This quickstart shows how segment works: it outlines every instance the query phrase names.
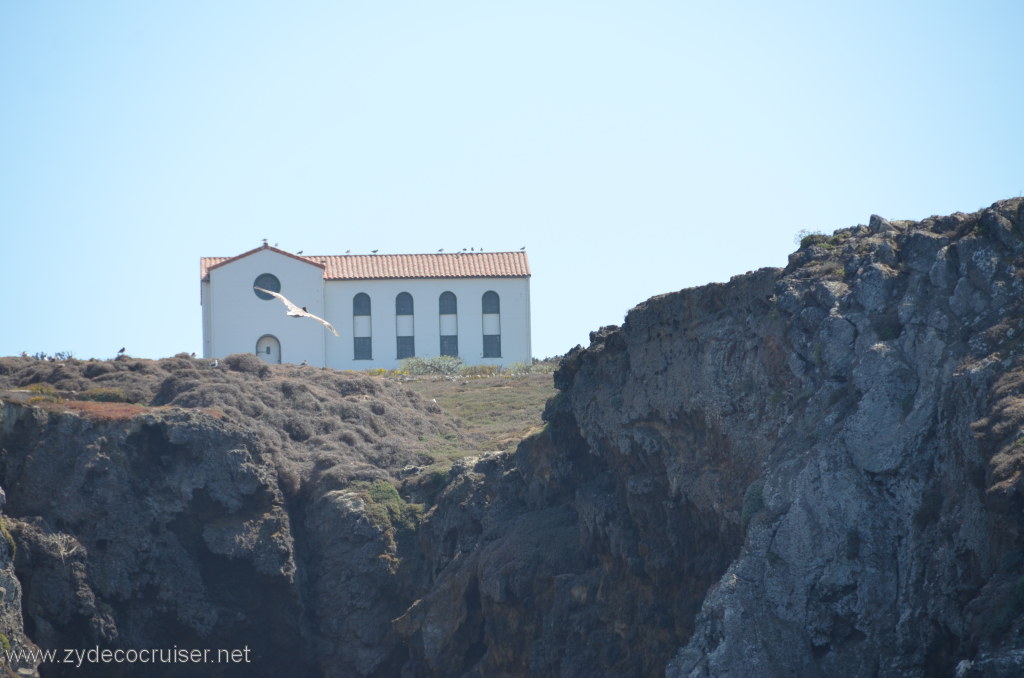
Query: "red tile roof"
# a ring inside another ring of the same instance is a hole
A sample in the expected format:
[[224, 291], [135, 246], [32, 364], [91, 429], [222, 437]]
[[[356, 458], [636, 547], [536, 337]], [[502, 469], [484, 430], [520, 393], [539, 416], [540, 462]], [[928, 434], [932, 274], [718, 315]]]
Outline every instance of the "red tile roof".
[[201, 279], [206, 281], [210, 270], [263, 249], [269, 249], [323, 268], [325, 280], [354, 280], [377, 279], [507, 277], [530, 277], [530, 272], [526, 252], [473, 252], [465, 253], [354, 255], [326, 256], [299, 256], [271, 247], [261, 247], [234, 257], [201, 257]]

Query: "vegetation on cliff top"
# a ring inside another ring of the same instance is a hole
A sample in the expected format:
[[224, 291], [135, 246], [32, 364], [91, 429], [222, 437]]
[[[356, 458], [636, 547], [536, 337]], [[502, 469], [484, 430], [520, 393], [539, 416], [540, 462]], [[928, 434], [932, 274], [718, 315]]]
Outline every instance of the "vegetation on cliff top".
[[410, 375], [407, 370], [386, 371], [377, 376], [295, 365], [268, 365], [253, 355], [232, 355], [218, 363], [182, 355], [155, 361], [124, 356], [110, 361], [24, 357], [0, 358], [0, 392], [51, 410], [70, 411], [98, 421], [128, 420], [145, 413], [181, 407], [197, 409], [213, 417], [256, 430], [264, 448], [273, 455], [286, 490], [297, 493], [304, 483], [325, 481], [334, 487], [385, 480], [399, 486], [399, 471], [408, 467], [425, 468], [428, 477], [414, 480], [414, 484], [436, 485], [456, 458], [488, 451], [512, 449], [524, 437], [541, 426], [542, 405], [554, 392], [548, 362], [518, 370], [480, 370], [463, 366], [454, 373]]

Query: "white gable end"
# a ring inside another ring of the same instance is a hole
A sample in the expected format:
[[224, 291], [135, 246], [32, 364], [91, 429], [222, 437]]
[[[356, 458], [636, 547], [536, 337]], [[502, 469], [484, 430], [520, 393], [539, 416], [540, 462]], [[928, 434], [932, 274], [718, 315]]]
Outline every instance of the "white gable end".
[[280, 293], [297, 305], [306, 307], [309, 312], [322, 317], [324, 302], [323, 270], [315, 265], [266, 249], [213, 268], [209, 273], [208, 293], [203, 301], [209, 305], [207, 335], [204, 339], [205, 354], [213, 358], [241, 352], [254, 353], [261, 338], [268, 336], [275, 338], [280, 346], [281, 362], [300, 362], [304, 359], [311, 364], [324, 365], [324, 328], [320, 324], [305, 318], [288, 317], [285, 305], [276, 298], [262, 299], [252, 288], [259, 276], [270, 275], [279, 281]]

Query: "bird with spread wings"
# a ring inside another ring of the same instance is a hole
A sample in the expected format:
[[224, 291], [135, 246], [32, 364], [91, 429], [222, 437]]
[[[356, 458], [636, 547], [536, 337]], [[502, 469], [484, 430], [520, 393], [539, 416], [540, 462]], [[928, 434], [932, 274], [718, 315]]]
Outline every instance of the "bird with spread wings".
[[308, 317], [321, 323], [336, 336], [340, 336], [333, 326], [327, 321], [297, 306], [281, 294], [257, 286], [253, 286], [256, 290], [272, 296], [283, 302], [287, 308], [287, 315], [294, 317]]

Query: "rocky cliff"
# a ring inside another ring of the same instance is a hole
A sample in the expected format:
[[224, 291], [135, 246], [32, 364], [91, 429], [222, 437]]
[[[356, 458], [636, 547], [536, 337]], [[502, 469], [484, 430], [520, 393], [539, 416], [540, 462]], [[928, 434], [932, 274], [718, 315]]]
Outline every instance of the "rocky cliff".
[[[410, 532], [418, 514], [394, 489], [400, 477], [431, 461], [431, 442], [459, 434], [439, 408], [398, 385], [360, 375], [291, 366], [270, 369], [253, 356], [233, 356], [215, 368], [211, 362], [188, 359], [42, 362], [26, 358], [2, 360], [0, 370], [8, 392], [0, 420], [0, 483], [7, 489], [6, 517], [20, 592], [12, 587], [3, 607], [18, 623], [0, 622], [12, 645], [29, 647], [26, 636], [42, 649], [118, 649], [247, 650], [245, 661], [196, 664], [185, 662], [85, 662], [81, 667], [47, 659], [38, 668], [43, 676], [166, 676], [394, 675], [403, 653], [389, 623], [405, 609], [410, 595], [397, 583], [403, 535]], [[4, 543], [0, 542], [0, 586], [3, 582]], [[422, 485], [406, 482], [407, 492], [422, 491]]]
[[[546, 427], [511, 452], [465, 459], [443, 477], [425, 472], [431, 440], [459, 434], [436, 407], [382, 379], [296, 367], [269, 368], [240, 355], [216, 369], [197, 360], [40, 363], [29, 359], [0, 360], [0, 388], [35, 388], [37, 403], [9, 395], [0, 429], [0, 471], [10, 543], [0, 542], [0, 578], [4, 591], [0, 629], [11, 643], [47, 647], [255, 647], [259, 654], [245, 667], [91, 667], [74, 675], [170, 675], [479, 676], [668, 676], [674, 678], [761, 676], [1017, 676], [1024, 672], [1024, 500], [1020, 486], [1024, 460], [1024, 200], [1014, 199], [975, 213], [901, 223], [872, 216], [870, 224], [805, 238], [785, 269], [765, 269], [712, 285], [653, 298], [630, 311], [621, 327], [603, 328], [566, 356], [554, 379], [560, 393], [546, 405]], [[77, 402], [75, 396], [113, 386], [138, 406]], [[42, 675], [72, 675], [64, 666], [42, 664]], [[65, 400], [48, 404], [42, 385], [49, 385]]]
[[1024, 202], [1018, 198], [971, 215], [959, 214], [912, 223], [872, 217], [869, 225], [806, 238], [785, 269], [765, 269], [719, 284], [653, 298], [630, 311], [622, 327], [605, 328], [567, 356], [555, 379], [561, 393], [547, 407], [548, 428], [507, 457], [483, 460], [452, 485], [422, 528], [423, 550], [436, 578], [429, 590], [395, 625], [409, 645], [418, 675], [704, 676], [1011, 676], [1023, 672], [1024, 552], [1020, 482], [1024, 450], [1024, 363], [1020, 352], [1024, 328]]

